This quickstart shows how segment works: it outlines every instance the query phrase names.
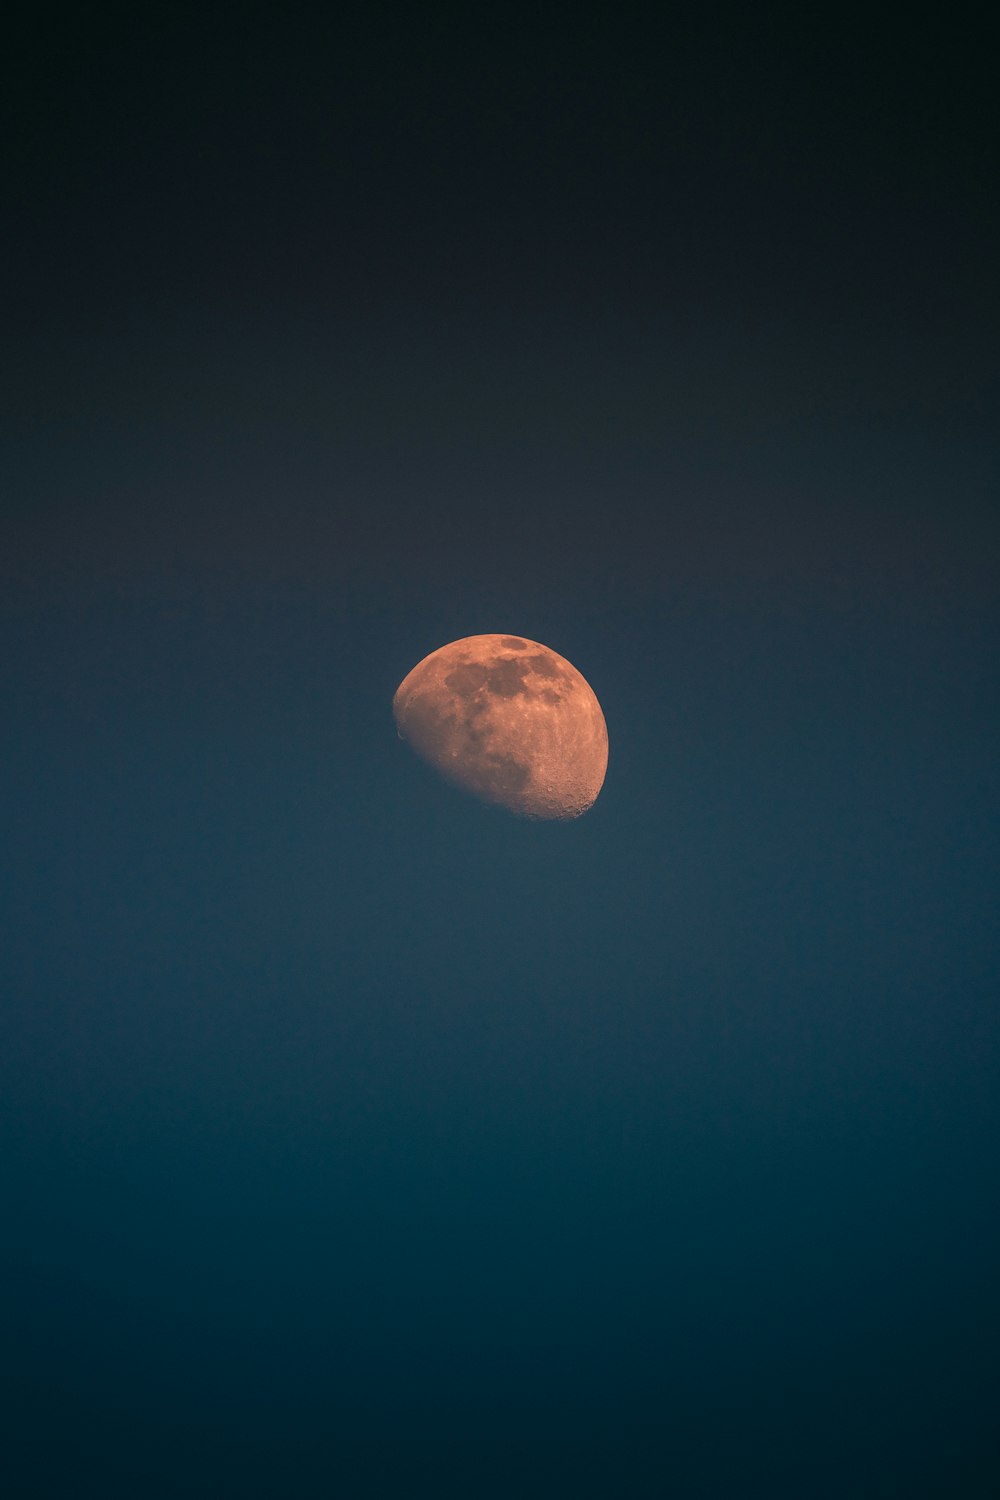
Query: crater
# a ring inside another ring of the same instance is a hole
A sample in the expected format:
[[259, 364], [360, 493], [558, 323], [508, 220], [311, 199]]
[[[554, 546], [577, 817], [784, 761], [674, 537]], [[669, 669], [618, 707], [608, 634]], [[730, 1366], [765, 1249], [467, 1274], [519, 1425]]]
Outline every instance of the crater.
[[503, 799], [514, 797], [523, 792], [531, 778], [530, 767], [512, 756], [493, 755], [489, 757], [484, 767], [483, 780], [485, 787], [496, 797]]
[[557, 662], [549, 655], [540, 653], [529, 658], [527, 664], [536, 675], [550, 679], [564, 676], [563, 670]]
[[499, 697], [509, 698], [525, 691], [524, 680], [528, 666], [524, 661], [508, 660], [495, 663], [488, 671], [488, 690]]
[[487, 682], [488, 669], [480, 663], [470, 663], [455, 667], [444, 679], [446, 685], [459, 697], [471, 696]]
[[528, 650], [528, 643], [520, 638], [512, 637], [502, 637], [500, 644], [505, 648], [516, 651]]

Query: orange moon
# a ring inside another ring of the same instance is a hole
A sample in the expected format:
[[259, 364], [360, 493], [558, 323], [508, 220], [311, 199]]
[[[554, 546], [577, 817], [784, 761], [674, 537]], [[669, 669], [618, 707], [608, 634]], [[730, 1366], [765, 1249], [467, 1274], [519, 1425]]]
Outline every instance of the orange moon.
[[580, 816], [593, 805], [603, 784], [608, 760], [608, 739], [605, 718], [594, 692], [579, 671], [556, 652], [536, 642], [515, 636], [489, 634], [466, 637], [433, 651], [408, 673], [394, 695], [393, 710], [399, 736], [447, 780], [481, 799], [533, 820], [569, 820]]

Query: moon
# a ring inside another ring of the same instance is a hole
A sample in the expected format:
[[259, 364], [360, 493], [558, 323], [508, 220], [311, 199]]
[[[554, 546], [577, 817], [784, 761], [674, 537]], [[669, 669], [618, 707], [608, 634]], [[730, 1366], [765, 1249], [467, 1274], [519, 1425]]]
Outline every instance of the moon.
[[394, 695], [393, 712], [399, 736], [422, 758], [450, 782], [485, 801], [533, 820], [569, 820], [579, 817], [593, 805], [604, 782], [608, 758], [608, 734], [602, 709], [590, 685], [572, 664], [550, 648], [519, 636], [487, 634], [462, 638], [431, 652], [408, 673]]

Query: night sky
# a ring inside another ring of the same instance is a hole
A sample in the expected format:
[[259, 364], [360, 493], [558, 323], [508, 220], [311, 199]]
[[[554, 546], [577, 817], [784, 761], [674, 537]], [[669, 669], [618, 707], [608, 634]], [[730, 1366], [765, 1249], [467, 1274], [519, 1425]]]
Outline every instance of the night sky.
[[[918, 9], [893, 26], [864, 11], [426, 7], [290, 5], [218, 14], [103, 6], [9, 22], [3, 64], [3, 391], [0, 406], [0, 1181], [4, 1383], [0, 1491], [19, 1497], [726, 1497], [991, 1497], [1000, 1491], [998, 1021], [1000, 322], [995, 51], [959, 14]], [[522, 823], [443, 784], [396, 738], [391, 696], [411, 666], [448, 640], [483, 632], [523, 634], [567, 656], [595, 688], [609, 725], [610, 770], [593, 811], [570, 824]]]

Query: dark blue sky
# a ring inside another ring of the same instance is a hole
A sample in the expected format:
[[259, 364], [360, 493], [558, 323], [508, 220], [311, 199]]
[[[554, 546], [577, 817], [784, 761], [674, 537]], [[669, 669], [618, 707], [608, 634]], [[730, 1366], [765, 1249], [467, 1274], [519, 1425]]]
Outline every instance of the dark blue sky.
[[[80, 16], [77, 34], [22, 27], [9, 62], [8, 273], [2, 468], [2, 1108], [8, 1494], [140, 1496], [989, 1496], [997, 1486], [997, 487], [995, 179], [987, 148], [994, 90], [978, 40], [912, 21], [905, 33], [759, 14], [631, 25], [617, 11], [525, 24], [445, 12], [317, 21], [294, 11], [240, 24]], [[441, 786], [395, 737], [390, 699], [408, 669], [447, 640], [492, 630], [527, 635], [568, 656], [598, 692], [610, 730], [609, 776], [594, 810], [572, 825], [523, 825]]]

